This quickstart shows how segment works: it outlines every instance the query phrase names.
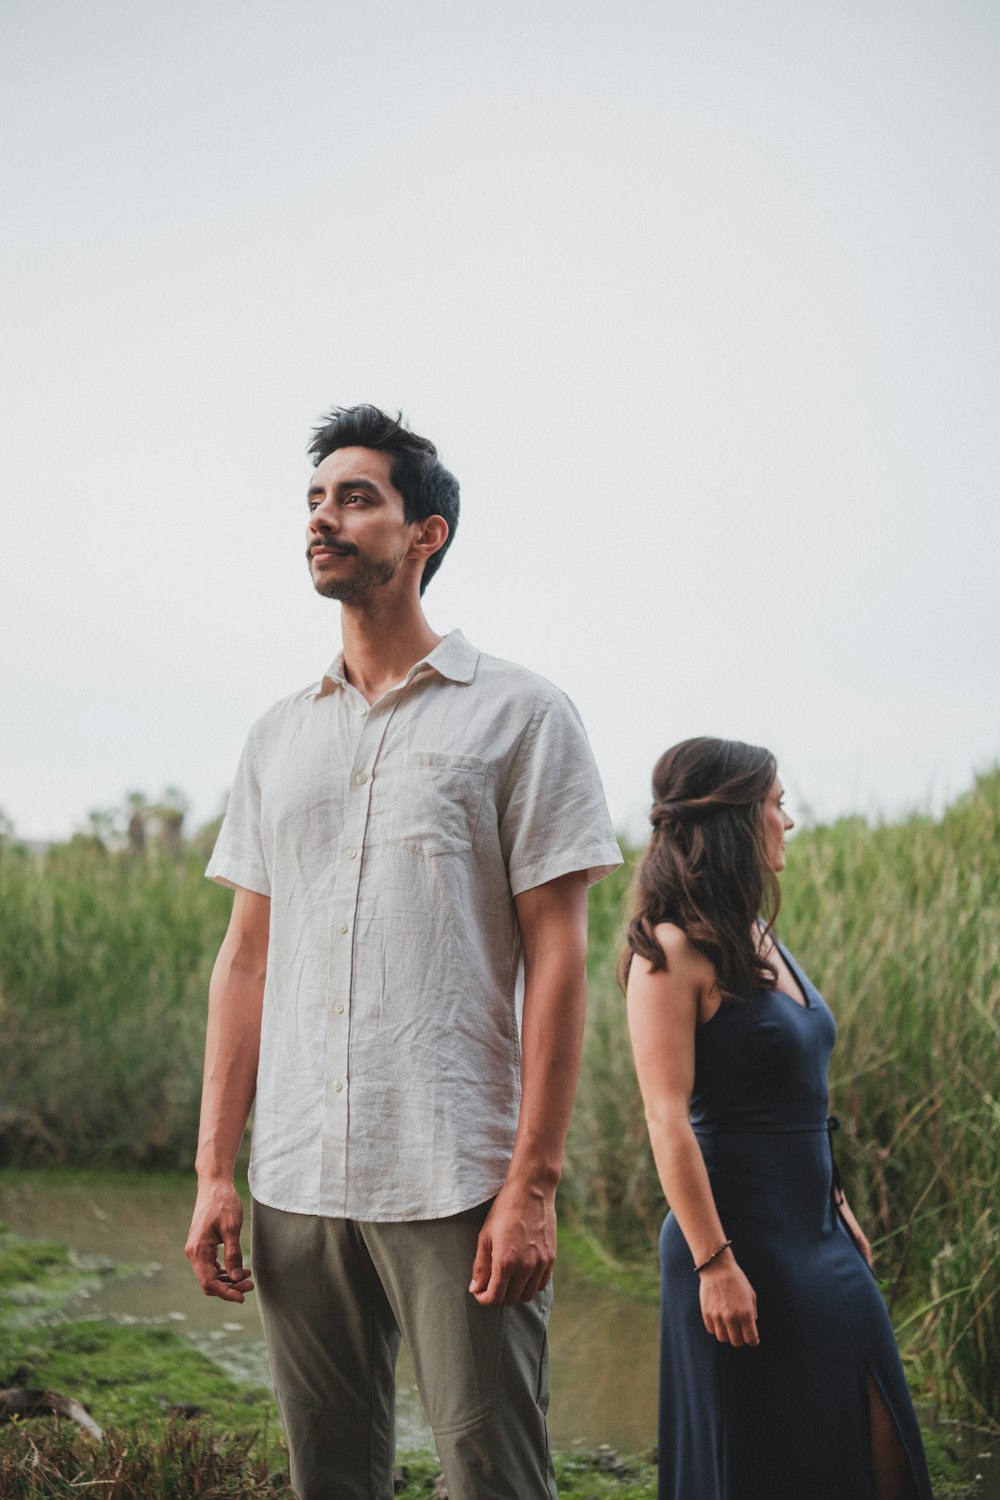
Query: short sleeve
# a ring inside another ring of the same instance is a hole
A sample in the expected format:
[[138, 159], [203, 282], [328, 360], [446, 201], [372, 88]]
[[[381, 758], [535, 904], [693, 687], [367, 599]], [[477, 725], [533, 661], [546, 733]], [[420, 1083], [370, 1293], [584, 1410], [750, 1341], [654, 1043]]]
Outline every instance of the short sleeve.
[[207, 877], [227, 886], [238, 887], [270, 897], [271, 885], [262, 836], [260, 787], [252, 734], [245, 744], [230, 794], [225, 815], [206, 873]]
[[500, 839], [514, 896], [572, 871], [585, 870], [592, 885], [622, 863], [596, 764], [579, 714], [568, 698], [561, 694], [540, 705], [521, 740], [499, 807]]

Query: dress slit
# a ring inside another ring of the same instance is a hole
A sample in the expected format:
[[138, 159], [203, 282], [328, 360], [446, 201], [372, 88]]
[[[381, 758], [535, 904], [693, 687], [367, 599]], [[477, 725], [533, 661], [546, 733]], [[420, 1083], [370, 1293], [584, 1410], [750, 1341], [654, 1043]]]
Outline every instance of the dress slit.
[[[876, 1369], [866, 1360], [864, 1366], [867, 1402], [870, 1414], [873, 1404], [881, 1404], [886, 1422], [891, 1428], [894, 1435], [898, 1458], [905, 1464], [907, 1484], [904, 1492], [890, 1498], [890, 1500], [919, 1500], [919, 1476], [911, 1446], [903, 1429], [896, 1409], [891, 1397], [884, 1387]], [[875, 1457], [869, 1420], [869, 1443], [871, 1454], [872, 1480], [872, 1492], [877, 1500], [881, 1500], [875, 1481]]]

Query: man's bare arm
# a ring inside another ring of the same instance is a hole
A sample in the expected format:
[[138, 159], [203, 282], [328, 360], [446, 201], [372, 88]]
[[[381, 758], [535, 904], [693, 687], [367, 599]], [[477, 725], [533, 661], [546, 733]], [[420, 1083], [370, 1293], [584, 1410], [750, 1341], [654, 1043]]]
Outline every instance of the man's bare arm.
[[479, 1302], [511, 1305], [532, 1299], [550, 1280], [556, 1252], [555, 1198], [579, 1071], [586, 1003], [587, 881], [585, 870], [560, 877], [515, 898], [524, 956], [525, 990], [522, 1026], [522, 1094], [516, 1141], [505, 1184], [496, 1198], [480, 1233], [470, 1290]]
[[[253, 1287], [248, 1268], [243, 1267], [240, 1239], [244, 1209], [234, 1185], [235, 1163], [255, 1094], [268, 945], [270, 898], [237, 887], [229, 927], [215, 963], [209, 993], [209, 1007], [199, 1140], [197, 1153], [198, 1193], [185, 1251], [205, 1294], [240, 1303]], [[218, 1246], [224, 1249], [224, 1267], [218, 1265]]]

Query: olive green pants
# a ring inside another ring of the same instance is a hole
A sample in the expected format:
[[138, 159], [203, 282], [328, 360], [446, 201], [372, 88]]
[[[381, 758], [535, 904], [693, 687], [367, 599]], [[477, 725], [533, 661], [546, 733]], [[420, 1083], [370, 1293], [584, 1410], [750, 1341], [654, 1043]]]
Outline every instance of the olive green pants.
[[277, 1400], [290, 1450], [292, 1486], [300, 1500], [390, 1500], [393, 1495], [395, 1368], [401, 1333], [412, 1355], [421, 1399], [433, 1432], [451, 1500], [554, 1500], [556, 1492], [547, 1436], [548, 1376], [547, 1328], [552, 1286], [531, 1302], [512, 1307], [482, 1306], [468, 1293], [478, 1234], [490, 1204], [441, 1220], [377, 1224], [288, 1213], [253, 1202], [252, 1264]]

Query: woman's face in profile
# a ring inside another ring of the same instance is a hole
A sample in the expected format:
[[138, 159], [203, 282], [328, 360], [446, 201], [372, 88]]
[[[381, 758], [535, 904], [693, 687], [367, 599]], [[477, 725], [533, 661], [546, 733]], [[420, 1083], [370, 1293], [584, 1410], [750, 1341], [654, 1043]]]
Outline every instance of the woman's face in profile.
[[784, 790], [779, 776], [775, 776], [764, 802], [765, 841], [769, 868], [775, 872], [782, 870], [785, 864], [785, 838], [788, 831], [794, 827], [794, 822], [784, 808]]

